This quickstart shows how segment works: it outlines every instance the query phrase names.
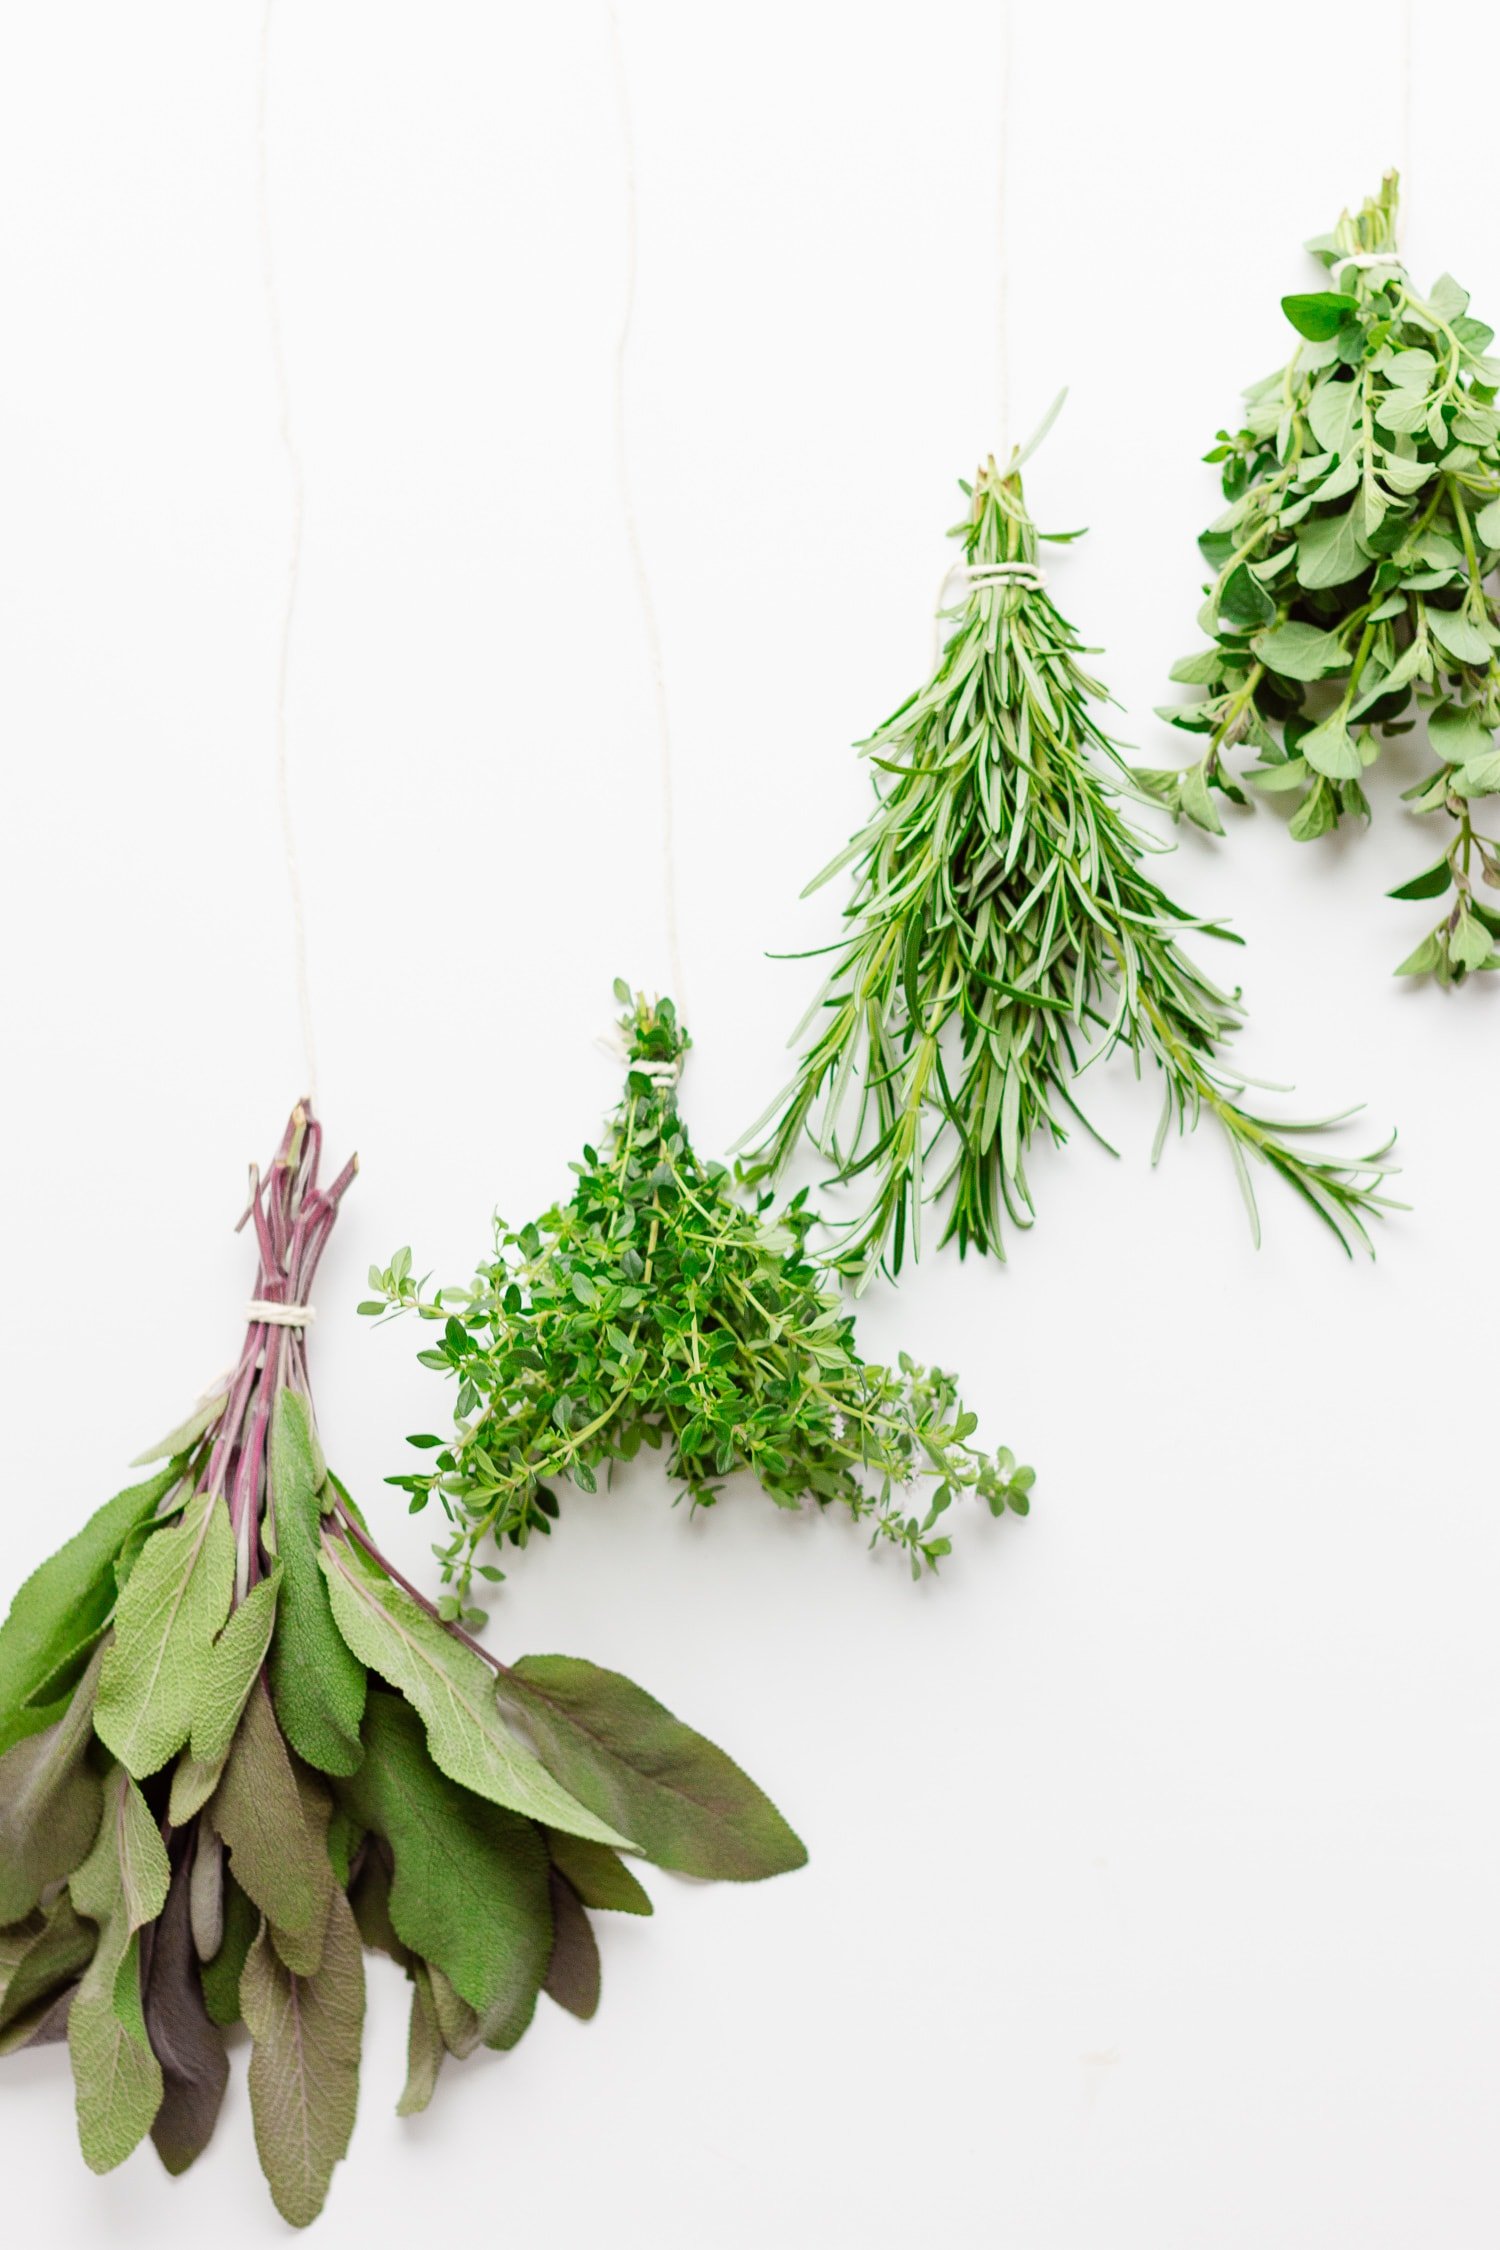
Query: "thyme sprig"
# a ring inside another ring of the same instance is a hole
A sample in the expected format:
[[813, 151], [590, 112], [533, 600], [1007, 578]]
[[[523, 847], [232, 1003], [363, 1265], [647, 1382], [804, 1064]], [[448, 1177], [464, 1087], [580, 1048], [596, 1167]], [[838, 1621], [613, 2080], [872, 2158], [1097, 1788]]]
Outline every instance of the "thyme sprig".
[[551, 1531], [564, 1481], [593, 1493], [602, 1472], [648, 1448], [665, 1450], [667, 1472], [697, 1509], [715, 1505], [731, 1475], [746, 1468], [779, 1507], [840, 1506], [908, 1557], [914, 1577], [938, 1564], [952, 1544], [939, 1522], [956, 1496], [972, 1492], [996, 1514], [1027, 1512], [1033, 1476], [1006, 1449], [988, 1456], [972, 1443], [978, 1417], [963, 1408], [953, 1376], [902, 1355], [893, 1369], [860, 1358], [852, 1317], [826, 1285], [806, 1246], [814, 1218], [801, 1192], [778, 1215], [765, 1194], [747, 1208], [724, 1165], [698, 1158], [678, 1110], [678, 1075], [690, 1042], [670, 1000], [650, 1001], [617, 985], [628, 1055], [624, 1095], [600, 1150], [585, 1146], [572, 1196], [518, 1231], [496, 1221], [494, 1252], [468, 1287], [431, 1289], [412, 1275], [409, 1249], [372, 1273], [366, 1315], [409, 1311], [442, 1327], [442, 1339], [418, 1356], [457, 1383], [455, 1432], [447, 1439], [420, 1433], [410, 1442], [434, 1454], [432, 1468], [392, 1476], [417, 1511], [437, 1497], [452, 1528], [434, 1548], [451, 1588], [443, 1614], [468, 1623], [472, 1575], [498, 1582], [504, 1571], [475, 1557], [486, 1542], [517, 1547]]
[[1119, 1048], [1160, 1068], [1164, 1098], [1153, 1161], [1173, 1124], [1185, 1131], [1207, 1113], [1222, 1127], [1258, 1240], [1251, 1161], [1269, 1166], [1326, 1222], [1347, 1250], [1382, 1203], [1385, 1149], [1353, 1162], [1307, 1148], [1299, 1137], [1340, 1121], [1282, 1122], [1242, 1100], [1247, 1082], [1227, 1067], [1220, 1051], [1244, 1020], [1238, 997], [1210, 981], [1177, 941], [1184, 930], [1229, 940], [1232, 933], [1181, 908], [1145, 870], [1146, 839], [1124, 819], [1115, 800], [1135, 793], [1119, 750], [1093, 712], [1106, 693], [1082, 662], [1088, 652], [1045, 590], [1017, 455], [1003, 471], [992, 458], [980, 469], [961, 525], [968, 585], [933, 678], [862, 746], [876, 772], [876, 804], [865, 826], [807, 888], [810, 893], [852, 865], [853, 889], [827, 977], [804, 1021], [796, 1076], [747, 1137], [749, 1179], [779, 1176], [806, 1135], [847, 1180], [871, 1182], [869, 1201], [843, 1235], [839, 1262], [863, 1282], [881, 1261], [893, 1272], [919, 1250], [923, 1204], [946, 1206], [941, 1241], [1003, 1255], [1005, 1221], [1025, 1228], [1035, 1215], [1025, 1158], [1036, 1134], [1062, 1142], [1081, 1115], [1075, 1083], [1085, 1068]]
[[1206, 459], [1220, 465], [1227, 507], [1199, 541], [1214, 574], [1199, 621], [1212, 643], [1174, 666], [1171, 677], [1207, 692], [1161, 715], [1207, 742], [1195, 765], [1138, 776], [1173, 812], [1222, 834], [1217, 801], [1248, 802], [1241, 778], [1292, 801], [1291, 837], [1315, 840], [1348, 816], [1371, 817], [1363, 780], [1387, 736], [1405, 734], [1425, 716], [1434, 766], [1403, 794], [1416, 814], [1442, 815], [1452, 828], [1440, 857], [1389, 895], [1400, 900], [1448, 899], [1438, 924], [1400, 964], [1397, 974], [1433, 973], [1444, 984], [1500, 966], [1500, 911], [1475, 897], [1475, 882], [1500, 889], [1500, 841], [1475, 827], [1475, 803], [1500, 791], [1500, 604], [1492, 583], [1500, 554], [1500, 359], [1488, 355], [1494, 331], [1469, 315], [1467, 293], [1447, 274], [1423, 297], [1396, 254], [1398, 182], [1390, 173], [1376, 197], [1307, 248], [1330, 270], [1327, 290], [1282, 299], [1300, 341], [1287, 365], [1249, 390], [1244, 427], [1220, 435]]

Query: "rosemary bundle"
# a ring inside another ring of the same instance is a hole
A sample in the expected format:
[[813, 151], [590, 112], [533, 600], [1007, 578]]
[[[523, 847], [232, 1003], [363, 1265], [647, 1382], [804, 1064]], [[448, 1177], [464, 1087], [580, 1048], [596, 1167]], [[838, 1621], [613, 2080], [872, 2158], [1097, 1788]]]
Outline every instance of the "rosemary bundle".
[[1176, 726], [1207, 738], [1201, 758], [1183, 771], [1141, 773], [1140, 780], [1175, 812], [1222, 834], [1214, 794], [1247, 803], [1233, 760], [1243, 749], [1258, 758], [1246, 778], [1292, 803], [1291, 836], [1306, 842], [1371, 809], [1362, 783], [1386, 736], [1405, 734], [1425, 716], [1433, 762], [1403, 794], [1415, 812], [1449, 822], [1448, 842], [1436, 861], [1389, 894], [1402, 901], [1445, 899], [1440, 922], [1400, 964], [1397, 974], [1433, 973], [1444, 984], [1500, 965], [1500, 910], [1475, 897], [1475, 880], [1500, 888], [1500, 843], [1474, 827], [1476, 801], [1500, 791], [1500, 604], [1492, 584], [1500, 553], [1500, 358], [1487, 356], [1494, 331], [1468, 314], [1468, 295], [1449, 275], [1419, 296], [1397, 255], [1397, 177], [1388, 174], [1377, 197], [1308, 248], [1329, 271], [1329, 288], [1282, 300], [1299, 342], [1286, 366], [1248, 391], [1245, 427], [1221, 433], [1207, 460], [1220, 464], [1227, 507], [1199, 542], [1214, 575], [1199, 621], [1211, 644], [1175, 665], [1171, 677], [1206, 690], [1198, 701], [1161, 712]]
[[1248, 1106], [1221, 1050], [1243, 1021], [1237, 995], [1212, 984], [1178, 943], [1184, 929], [1224, 939], [1229, 932], [1189, 916], [1145, 871], [1146, 840], [1124, 820], [1114, 800], [1133, 791], [1118, 748], [1093, 715], [1105, 692], [1082, 665], [1086, 651], [1047, 593], [1019, 472], [1029, 447], [1001, 471], [992, 458], [978, 473], [963, 524], [966, 592], [933, 676], [863, 747], [879, 778], [867, 824], [807, 888], [810, 893], [852, 864], [854, 884], [829, 971], [795, 1038], [803, 1044], [794, 1079], [750, 1133], [749, 1179], [779, 1176], [806, 1134], [845, 1180], [871, 1183], [866, 1209], [847, 1224], [838, 1261], [863, 1283], [881, 1261], [893, 1272], [919, 1250], [923, 1204], [947, 1205], [941, 1240], [1002, 1255], [1004, 1221], [1025, 1227], [1035, 1215], [1025, 1158], [1039, 1131], [1061, 1143], [1079, 1111], [1076, 1082], [1085, 1066], [1120, 1047], [1159, 1066], [1164, 1096], [1154, 1157], [1172, 1125], [1192, 1127], [1206, 1111], [1222, 1126], [1258, 1240], [1250, 1158], [1270, 1166], [1324, 1219], [1347, 1249], [1379, 1205], [1384, 1151], [1351, 1164], [1306, 1148], [1297, 1137], [1339, 1121], [1289, 1125]]
[[169, 2172], [190, 2166], [211, 2137], [227, 2081], [225, 2030], [242, 2021], [252, 2040], [249, 2083], [258, 2151], [278, 2210], [296, 2226], [316, 2217], [354, 2125], [364, 2000], [363, 1946], [390, 1953], [413, 1984], [408, 2075], [401, 2112], [424, 2108], [445, 2055], [516, 2044], [543, 1993], [582, 2017], [598, 2003], [599, 1959], [586, 1908], [651, 1912], [622, 1850], [695, 1876], [755, 1879], [803, 1864], [803, 1847], [768, 1801], [728, 1758], [624, 1677], [573, 1658], [541, 1655], [503, 1666], [454, 1629], [379, 1553], [354, 1502], [324, 1465], [307, 1387], [303, 1326], [316, 1264], [355, 1166], [318, 1188], [320, 1127], [299, 1108], [266, 1183], [251, 1181], [260, 1271], [245, 1346], [230, 1384], [150, 1455], [166, 1466], [109, 1502], [20, 1588], [0, 1639], [0, 2052], [67, 2037], [83, 2154], [97, 2172], [119, 2165], [148, 2132]]
[[[697, 1157], [678, 1111], [678, 1077], [689, 1042], [670, 1000], [649, 1001], [616, 984], [628, 1054], [624, 1095], [600, 1150], [585, 1146], [571, 1198], [516, 1232], [497, 1220], [493, 1256], [468, 1287], [429, 1290], [412, 1276], [409, 1249], [369, 1276], [375, 1294], [359, 1309], [373, 1316], [408, 1310], [442, 1326], [442, 1339], [418, 1356], [457, 1383], [454, 1435], [417, 1434], [410, 1443], [433, 1454], [432, 1468], [391, 1477], [417, 1511], [437, 1496], [451, 1527], [434, 1549], [451, 1588], [442, 1613], [467, 1624], [484, 1617], [465, 1608], [474, 1574], [499, 1582], [501, 1566], [475, 1558], [486, 1541], [518, 1548], [552, 1529], [562, 1479], [593, 1493], [601, 1469], [664, 1447], [668, 1472], [696, 1508], [714, 1505], [729, 1475], [746, 1468], [778, 1506], [841, 1506], [907, 1555], [915, 1578], [951, 1551], [939, 1521], [955, 1497], [972, 1492], [996, 1515], [1027, 1512], [1033, 1474], [1004, 1449], [989, 1457], [971, 1444], [978, 1417], [962, 1408], [953, 1376], [901, 1357], [895, 1370], [861, 1360], [852, 1322], [807, 1252], [814, 1219], [801, 1192], [777, 1215], [765, 1193], [747, 1209], [724, 1166]], [[925, 1506], [913, 1512], [909, 1491], [926, 1484]]]

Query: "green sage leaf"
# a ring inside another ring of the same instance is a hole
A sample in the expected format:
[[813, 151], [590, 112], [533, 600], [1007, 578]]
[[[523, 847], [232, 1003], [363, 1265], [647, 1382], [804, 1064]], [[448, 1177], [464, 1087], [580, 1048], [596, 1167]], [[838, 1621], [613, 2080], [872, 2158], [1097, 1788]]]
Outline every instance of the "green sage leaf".
[[285, 1572], [279, 1627], [271, 1653], [270, 1679], [277, 1715], [291, 1745], [307, 1763], [329, 1774], [347, 1775], [357, 1767], [365, 1690], [365, 1670], [333, 1622], [326, 1585], [318, 1566], [321, 1514], [319, 1493], [324, 1484], [306, 1406], [295, 1393], [283, 1389], [276, 1403], [271, 1432], [271, 1479], [275, 1502], [275, 1543]]
[[179, 1524], [152, 1533], [120, 1596], [113, 1639], [101, 1669], [94, 1727], [108, 1748], [137, 1780], [155, 1772], [186, 1742], [208, 1673], [211, 1647], [229, 1612], [234, 1568], [234, 1544], [227, 1511], [222, 1498], [202, 1492], [189, 1501]]
[[86, 2163], [97, 2172], [109, 2171], [125, 2159], [149, 2130], [162, 2100], [163, 2078], [145, 2027], [141, 1993], [140, 1930], [160, 1916], [167, 1898], [171, 1871], [157, 1826], [134, 1780], [118, 1765], [106, 1783], [98, 1837], [88, 1858], [70, 1880], [74, 1909], [99, 1925], [98, 1942], [69, 2013], [68, 2040], [75, 2082], [79, 2139]]
[[228, 2078], [228, 2061], [222, 2034], [206, 2012], [190, 1925], [188, 1864], [184, 1861], [173, 1876], [165, 1907], [155, 1929], [143, 2001], [145, 2028], [163, 2077], [163, 2096], [151, 2126], [151, 2136], [167, 2172], [175, 2176], [186, 2170], [207, 2145], [216, 2124]]
[[575, 1798], [512, 1734], [496, 1705], [492, 1675], [482, 1659], [450, 1635], [347, 1540], [325, 1538], [321, 1557], [337, 1625], [357, 1657], [405, 1695], [422, 1716], [432, 1760], [448, 1777], [490, 1801], [556, 1827], [629, 1849], [629, 1838]]
[[297, 1976], [279, 1956], [264, 1925], [251, 1945], [240, 1980], [240, 2002], [253, 2043], [249, 2083], [257, 2151], [278, 2212], [293, 2226], [308, 2226], [323, 2208], [334, 2168], [347, 2151], [355, 2119], [364, 2006], [363, 1960], [359, 1937], [346, 1897], [336, 1889], [330, 1892], [319, 1969], [311, 1976]]
[[229, 1849], [232, 1875], [271, 1925], [277, 1950], [291, 1969], [308, 1976], [318, 1967], [333, 1876], [323, 1837], [309, 1813], [262, 1677], [251, 1689], [219, 1786], [205, 1815]]
[[60, 1717], [45, 1729], [14, 1744], [0, 1759], [0, 1925], [19, 1921], [37, 1905], [46, 1887], [80, 1867], [100, 1830], [102, 1787], [88, 1760], [101, 1655], [96, 1655], [87, 1676]]
[[624, 1676], [579, 1659], [562, 1656], [523, 1657], [498, 1682], [499, 1697], [522, 1720], [548, 1766], [584, 1804], [637, 1839], [637, 1848], [663, 1868], [708, 1879], [757, 1880], [805, 1865], [806, 1849], [768, 1798], [721, 1749], [679, 1721], [669, 1710]]
[[554, 1869], [551, 1879], [551, 1899], [554, 1940], [543, 1988], [558, 2005], [582, 2020], [590, 2020], [597, 2010], [601, 1986], [601, 1969], [597, 1943], [585, 1909], [567, 1880]]
[[341, 1785], [341, 1794], [363, 1824], [386, 1840], [394, 1860], [388, 1900], [391, 1921], [405, 1948], [441, 1968], [457, 1992], [483, 2017], [497, 2010], [529, 2020], [546, 1971], [552, 1942], [546, 1847], [535, 1824], [461, 1788], [438, 1770], [429, 1756], [421, 1718], [401, 1697], [377, 1691], [369, 1699], [364, 1731], [365, 1756], [357, 1774]]
[[411, 1966], [412, 1998], [408, 2043], [408, 2067], [406, 2083], [397, 2105], [397, 2115], [405, 2116], [420, 2113], [429, 2105], [446, 2051], [433, 1994], [431, 1979], [425, 1964], [417, 1960]]
[[142, 1484], [125, 1489], [97, 1511], [74, 1537], [37, 1568], [17, 1592], [0, 1633], [0, 1752], [21, 1735], [8, 1732], [20, 1710], [86, 1636], [103, 1627], [115, 1603], [114, 1561], [124, 1540], [137, 1525], [151, 1518], [181, 1478], [184, 1463], [174, 1461], [164, 1472]]
[[555, 1866], [565, 1877], [586, 1907], [649, 1916], [654, 1912], [651, 1899], [627, 1864], [608, 1847], [566, 1835], [562, 1831], [547, 1830], [548, 1851]]

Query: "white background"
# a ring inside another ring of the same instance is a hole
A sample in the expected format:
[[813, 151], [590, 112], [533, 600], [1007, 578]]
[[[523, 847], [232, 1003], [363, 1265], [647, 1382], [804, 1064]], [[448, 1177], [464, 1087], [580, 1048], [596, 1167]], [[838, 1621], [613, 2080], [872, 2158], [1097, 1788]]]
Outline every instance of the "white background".
[[[654, 1924], [606, 1923], [604, 2007], [586, 2028], [547, 2006], [518, 2052], [450, 2068], [426, 2118], [398, 2124], [404, 1987], [374, 1964], [362, 2115], [319, 2239], [393, 2244], [446, 2227], [559, 2245], [1168, 2250], [1492, 2245], [1500, 2228], [1500, 1947], [1491, 1233], [1500, 991], [1408, 989], [1387, 974], [1426, 923], [1381, 893], [1432, 856], [1384, 772], [1374, 833], [1299, 851], [1269, 810], [1177, 855], [1174, 885], [1245, 932], [1246, 1066], [1400, 1128], [1407, 1198], [1373, 1265], [1346, 1262], [1273, 1181], [1253, 1253], [1224, 1151], [1207, 1130], [1148, 1170], [1156, 1096], [1121, 1075], [1094, 1095], [1123, 1159], [1078, 1144], [1034, 1164], [1042, 1219], [1006, 1268], [936, 1256], [862, 1312], [869, 1353], [908, 1348], [959, 1368], [985, 1430], [1040, 1468], [1031, 1521], [962, 1520], [943, 1580], [916, 1588], [845, 1525], [784, 1519], [748, 1488], [693, 1522], [647, 1472], [567, 1511], [498, 1603], [498, 1646], [576, 1651], [626, 1669], [741, 1756], [810, 1841], [807, 1872], [743, 1892], [657, 1880]], [[596, 1047], [614, 975], [664, 980], [656, 730], [612, 467], [612, 368], [626, 266], [622, 155], [604, 7], [282, 0], [271, 49], [270, 203], [308, 516], [291, 685], [291, 749], [329, 1146], [365, 1163], [324, 1267], [314, 1365], [328, 1452], [418, 1570], [428, 1535], [379, 1484], [445, 1403], [404, 1328], [373, 1336], [352, 1314], [368, 1260], [411, 1240], [421, 1267], [462, 1279], [497, 1201], [517, 1220], [550, 1200], [615, 1089]], [[7, 1491], [0, 1527], [3, 1594], [122, 1481], [122, 1466], [232, 1355], [251, 1264], [231, 1232], [248, 1158], [269, 1153], [302, 1073], [271, 775], [276, 647], [290, 528], [255, 220], [258, 6], [12, 4], [0, 15], [0, 635]], [[797, 893], [862, 815], [869, 779], [850, 749], [922, 676], [957, 481], [994, 444], [998, 8], [621, 0], [639, 163], [640, 286], [628, 384], [632, 458], [675, 729], [680, 903], [695, 1053], [684, 1098], [702, 1148], [723, 1150], [775, 1088], [811, 971], [764, 955], [826, 938], [839, 902]], [[1053, 561], [1053, 592], [1092, 637], [1144, 761], [1174, 754], [1151, 708], [1193, 634], [1212, 435], [1291, 341], [1276, 301], [1313, 275], [1299, 247], [1396, 159], [1402, 113], [1395, 7], [1132, 8], [1074, 3], [1018, 11], [1009, 166], [1014, 436], [1072, 388], [1028, 483], [1043, 526], [1093, 529]], [[101, 2182], [77, 2158], [63, 2052], [3, 2065], [0, 2168], [18, 2241], [257, 2245], [283, 2233], [254, 2172], [241, 2057], [212, 2152], [175, 2186], [148, 2149]], [[1495, 319], [1500, 276], [1482, 94], [1500, 72], [1500, 18], [1458, 1], [1417, 12], [1408, 254], [1420, 280], [1451, 267]]]

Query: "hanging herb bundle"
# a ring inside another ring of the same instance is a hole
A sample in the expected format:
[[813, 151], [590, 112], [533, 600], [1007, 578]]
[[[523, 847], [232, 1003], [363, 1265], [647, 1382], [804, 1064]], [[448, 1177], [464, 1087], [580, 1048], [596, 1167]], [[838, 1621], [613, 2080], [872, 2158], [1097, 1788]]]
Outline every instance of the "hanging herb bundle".
[[1492, 583], [1500, 553], [1500, 358], [1487, 356], [1494, 331], [1468, 314], [1468, 294], [1448, 275], [1421, 297], [1397, 256], [1397, 176], [1389, 174], [1378, 196], [1308, 248], [1330, 272], [1328, 289], [1282, 299], [1299, 342], [1286, 366], [1248, 391], [1245, 427], [1221, 434], [1207, 460], [1221, 464], [1226, 509], [1199, 541], [1214, 574], [1199, 621], [1212, 644], [1175, 665], [1171, 677], [1206, 690], [1200, 701], [1161, 714], [1207, 742], [1196, 765], [1139, 777], [1172, 810], [1222, 834], [1213, 792], [1246, 803], [1233, 760], [1243, 750], [1259, 758], [1246, 778], [1293, 801], [1290, 835], [1306, 842], [1371, 811], [1362, 783], [1383, 742], [1426, 717], [1433, 767], [1403, 793], [1415, 811], [1450, 823], [1441, 856], [1389, 895], [1404, 901], [1445, 899], [1441, 918], [1396, 973], [1433, 973], [1444, 983], [1500, 966], [1500, 911], [1475, 897], [1475, 881], [1500, 888], [1500, 843], [1475, 828], [1476, 801], [1500, 792], [1500, 604]]
[[[443, 1325], [442, 1341], [419, 1356], [458, 1383], [454, 1436], [416, 1435], [413, 1445], [436, 1453], [431, 1469], [391, 1477], [419, 1511], [436, 1494], [450, 1521], [450, 1534], [433, 1548], [452, 1587], [444, 1614], [462, 1619], [473, 1576], [501, 1580], [500, 1566], [475, 1560], [485, 1541], [519, 1547], [551, 1530], [563, 1478], [591, 1493], [609, 1465], [664, 1446], [668, 1473], [698, 1508], [715, 1504], [726, 1476], [746, 1468], [780, 1507], [840, 1505], [908, 1556], [914, 1578], [951, 1551], [939, 1521], [955, 1497], [971, 1491], [996, 1515], [1027, 1512], [1033, 1474], [1004, 1449], [990, 1457], [971, 1445], [978, 1418], [962, 1407], [952, 1376], [901, 1357], [895, 1370], [859, 1358], [852, 1319], [824, 1284], [806, 1246], [814, 1218], [802, 1193], [773, 1216], [768, 1195], [747, 1209], [724, 1166], [699, 1159], [678, 1113], [677, 1080], [689, 1042], [670, 1000], [651, 1002], [617, 983], [628, 1062], [624, 1096], [600, 1151], [585, 1146], [572, 1198], [516, 1232], [497, 1221], [494, 1256], [468, 1288], [428, 1291], [412, 1277], [409, 1250], [372, 1272], [367, 1315], [409, 1310]], [[910, 1509], [911, 1487], [929, 1487], [921, 1510]]]
[[893, 1273], [918, 1250], [923, 1202], [947, 1206], [942, 1241], [1003, 1255], [1003, 1222], [1032, 1223], [1026, 1156], [1038, 1132], [1060, 1143], [1080, 1111], [1075, 1084], [1085, 1065], [1121, 1047], [1159, 1066], [1164, 1086], [1157, 1156], [1170, 1126], [1193, 1127], [1205, 1111], [1223, 1128], [1258, 1239], [1248, 1159], [1265, 1163], [1309, 1203], [1347, 1248], [1379, 1205], [1383, 1152], [1350, 1164], [1308, 1149], [1296, 1137], [1339, 1121], [1288, 1125], [1247, 1106], [1221, 1051], [1243, 1020], [1238, 998], [1209, 981], [1178, 943], [1187, 928], [1225, 939], [1223, 928], [1193, 920], [1145, 871], [1146, 840], [1123, 819], [1114, 799], [1132, 790], [1117, 747], [1093, 715], [1105, 692], [1083, 667], [1084, 647], [1047, 594], [1019, 472], [1030, 447], [1001, 472], [992, 459], [979, 471], [962, 525], [967, 592], [933, 676], [863, 747], [881, 777], [868, 823], [807, 888], [811, 892], [853, 863], [853, 887], [829, 973], [802, 1026], [803, 1049], [794, 1079], [751, 1133], [750, 1178], [779, 1175], [806, 1134], [848, 1180], [872, 1183], [867, 1209], [848, 1225], [839, 1261], [864, 1281], [882, 1260]]
[[258, 2151], [278, 2209], [297, 2226], [316, 2216], [354, 2124], [364, 1999], [362, 1946], [393, 1955], [413, 1984], [406, 2113], [426, 2106], [444, 2056], [516, 2044], [543, 1993], [585, 2018], [598, 2002], [599, 1959], [586, 1908], [651, 1912], [622, 1850], [695, 1876], [754, 1880], [802, 1864], [803, 1847], [768, 1801], [728, 1758], [626, 1679], [577, 1659], [546, 1655], [503, 1666], [451, 1628], [381, 1555], [344, 1487], [324, 1468], [308, 1393], [303, 1334], [309, 1287], [354, 1165], [318, 1188], [319, 1126], [299, 1108], [266, 1183], [251, 1182], [261, 1270], [247, 1340], [232, 1382], [155, 1452], [167, 1465], [111, 1501], [19, 1590], [0, 1638], [0, 2052], [67, 2037], [84, 2158], [98, 2172], [119, 2164], [149, 2131], [169, 2172], [191, 2165], [212, 2134], [227, 2080], [225, 2028], [243, 2021], [252, 2040], [249, 2082]]

